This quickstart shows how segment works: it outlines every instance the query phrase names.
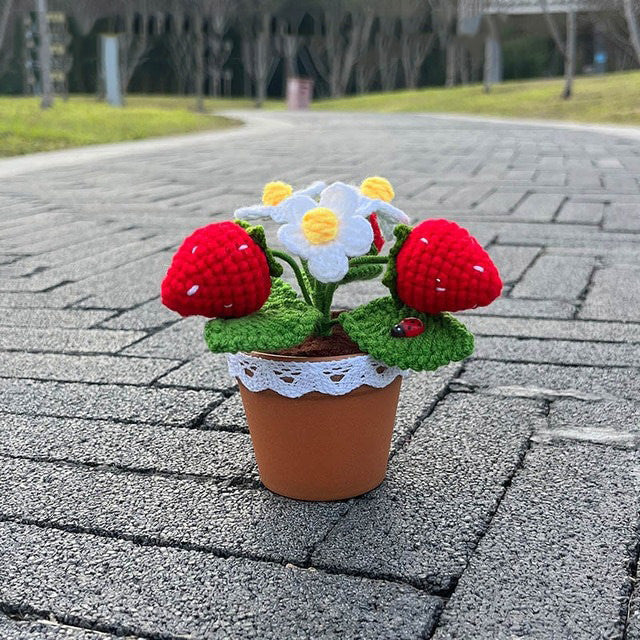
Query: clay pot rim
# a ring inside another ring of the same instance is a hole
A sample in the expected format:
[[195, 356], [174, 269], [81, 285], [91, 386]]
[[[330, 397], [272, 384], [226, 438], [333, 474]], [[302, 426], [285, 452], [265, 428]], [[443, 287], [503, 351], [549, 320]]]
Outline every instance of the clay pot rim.
[[293, 356], [271, 353], [255, 351], [245, 352], [248, 356], [269, 360], [297, 362], [327, 362], [353, 358], [370, 354], [360, 351], [349, 354], [329, 356]]

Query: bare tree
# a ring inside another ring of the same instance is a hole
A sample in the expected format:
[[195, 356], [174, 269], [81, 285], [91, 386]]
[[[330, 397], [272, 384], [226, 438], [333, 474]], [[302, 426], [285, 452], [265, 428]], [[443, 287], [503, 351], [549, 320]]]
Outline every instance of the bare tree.
[[379, 17], [379, 24], [375, 39], [379, 73], [380, 77], [380, 83], [383, 90], [387, 91], [395, 89], [400, 56], [400, 45], [396, 34], [397, 20], [395, 13], [390, 13]]
[[193, 77], [194, 59], [194, 52], [193, 39], [190, 33], [192, 27], [189, 16], [186, 11], [186, 3], [179, 0], [174, 0], [171, 6], [171, 19], [166, 41], [169, 52], [169, 60], [176, 77], [179, 93], [185, 94], [189, 88]]
[[13, 4], [13, 0], [5, 0], [4, 6], [2, 8], [0, 12], [0, 51], [2, 51], [9, 22], [9, 20], [12, 14]]
[[573, 90], [573, 81], [575, 73], [576, 53], [576, 12], [572, 10], [567, 12], [566, 17], [566, 40], [563, 39], [556, 23], [548, 8], [547, 0], [540, 0], [540, 5], [551, 35], [557, 49], [563, 58], [564, 64], [564, 77], [565, 81], [561, 95], [564, 99], [568, 99], [572, 96]]
[[231, 41], [225, 38], [233, 13], [233, 0], [208, 0], [205, 13], [208, 27], [206, 32], [207, 52], [207, 72], [210, 84], [210, 94], [214, 96], [220, 95], [224, 67], [231, 53], [232, 47]]
[[200, 112], [204, 112], [204, 58], [205, 54], [204, 39], [204, 20], [202, 11], [199, 3], [194, 3], [192, 18], [194, 41], [194, 76], [196, 100], [196, 109]]
[[318, 73], [327, 81], [331, 96], [340, 96], [345, 93], [352, 75], [354, 67], [360, 55], [369, 45], [374, 18], [374, 10], [372, 4], [363, 0], [324, 0], [322, 4], [324, 28], [324, 35], [316, 35], [311, 38], [308, 49]]
[[47, 20], [47, 0], [37, 0], [37, 17], [39, 37], [38, 51], [39, 57], [41, 87], [42, 95], [41, 106], [44, 110], [53, 106], [53, 88], [51, 78], [51, 53], [49, 27]]
[[417, 87], [420, 73], [423, 63], [433, 47], [435, 36], [434, 32], [424, 33], [424, 27], [429, 13], [427, 4], [422, 0], [400, 0], [398, 5], [401, 30], [400, 40], [401, 46], [401, 60], [406, 86], [413, 89]]
[[638, 64], [640, 64], [640, 29], [638, 25], [638, 18], [637, 11], [638, 7], [634, 0], [623, 0], [623, 2], [625, 17], [629, 34], [629, 39], [637, 60]]
[[456, 84], [457, 74], [457, 45], [455, 36], [455, 32], [457, 11], [457, 2], [454, 0], [428, 0], [432, 10], [432, 15], [441, 47], [445, 49], [445, 85], [450, 88]]
[[120, 61], [122, 90], [126, 92], [135, 72], [144, 59], [150, 47], [148, 28], [150, 15], [149, 0], [122, 0], [119, 18], [121, 28], [119, 36], [121, 50]]
[[485, 42], [483, 82], [485, 92], [489, 93], [493, 83], [498, 81], [499, 79], [501, 65], [500, 56], [499, 30], [494, 15], [487, 15], [485, 22], [487, 26], [488, 32]]
[[288, 77], [294, 76], [298, 75], [297, 56], [302, 45], [303, 39], [299, 34], [300, 27], [305, 15], [307, 7], [306, 3], [297, 1], [290, 1], [281, 8], [276, 19], [276, 37], [275, 41], [276, 47], [284, 62], [284, 70], [283, 79], [285, 83]]
[[277, 65], [277, 53], [275, 49], [272, 31], [272, 24], [274, 12], [277, 8], [277, 0], [257, 0], [251, 1], [247, 0], [244, 4], [240, 25], [243, 36], [242, 41], [242, 58], [245, 71], [251, 79], [255, 88], [255, 106], [260, 108], [266, 99], [268, 86]]
[[377, 51], [370, 47], [360, 53], [354, 67], [354, 72], [355, 84], [357, 93], [361, 94], [367, 92], [378, 70], [378, 60]]

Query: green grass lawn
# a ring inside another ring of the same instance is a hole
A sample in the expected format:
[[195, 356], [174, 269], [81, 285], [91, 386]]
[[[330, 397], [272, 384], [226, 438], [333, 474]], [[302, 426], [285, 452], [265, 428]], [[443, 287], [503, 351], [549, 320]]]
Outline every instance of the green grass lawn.
[[[97, 102], [94, 98], [75, 96], [65, 102], [60, 99], [56, 100], [53, 109], [40, 110], [38, 98], [28, 97], [0, 97], [0, 156], [8, 156], [94, 144], [138, 139], [206, 130], [226, 128], [240, 123], [235, 120], [217, 115], [203, 115], [192, 111], [195, 104], [194, 98], [137, 96], [128, 98], [126, 108], [116, 108]], [[208, 100], [206, 106], [209, 111], [219, 108], [221, 102], [227, 107], [249, 106], [249, 101], [217, 101]]]
[[584, 122], [640, 125], [640, 71], [594, 76], [577, 77], [574, 84], [574, 96], [569, 101], [560, 98], [563, 81], [558, 79], [527, 81], [512, 81], [494, 86], [489, 94], [484, 93], [481, 85], [470, 85], [448, 89], [442, 88], [430, 88], [411, 91], [399, 91], [319, 101], [313, 107], [317, 109], [350, 110], [377, 112], [430, 112], [457, 113], [525, 118], [536, 118]]

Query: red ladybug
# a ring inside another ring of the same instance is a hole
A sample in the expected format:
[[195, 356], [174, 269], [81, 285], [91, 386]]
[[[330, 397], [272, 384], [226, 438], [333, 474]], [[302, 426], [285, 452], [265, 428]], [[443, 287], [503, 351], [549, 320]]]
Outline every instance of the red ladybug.
[[414, 337], [424, 333], [424, 324], [419, 318], [413, 317], [409, 317], [404, 319], [399, 323], [393, 326], [391, 330], [391, 335], [394, 337]]

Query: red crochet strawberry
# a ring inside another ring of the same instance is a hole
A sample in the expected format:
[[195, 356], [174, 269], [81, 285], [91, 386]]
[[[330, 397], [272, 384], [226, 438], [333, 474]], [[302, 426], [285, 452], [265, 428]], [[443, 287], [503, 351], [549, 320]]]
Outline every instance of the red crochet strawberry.
[[380, 252], [385, 243], [385, 239], [381, 231], [378, 221], [376, 213], [372, 213], [368, 218], [372, 228], [374, 234], [373, 243], [378, 252]]
[[435, 314], [444, 311], [458, 311], [487, 305], [500, 295], [502, 284], [498, 271], [487, 253], [470, 233], [450, 220], [425, 220], [413, 229], [402, 243], [401, 234], [392, 254], [395, 258], [395, 293], [398, 299], [409, 307], [425, 313]]
[[228, 318], [245, 316], [260, 309], [270, 294], [271, 285], [269, 261], [265, 254], [264, 235], [261, 227], [254, 227], [248, 230], [259, 230], [258, 235], [254, 234], [258, 242], [239, 224], [227, 221], [210, 224], [197, 230], [186, 238], [174, 256], [161, 287], [162, 301], [164, 305], [184, 316], [197, 315], [212, 317]]

